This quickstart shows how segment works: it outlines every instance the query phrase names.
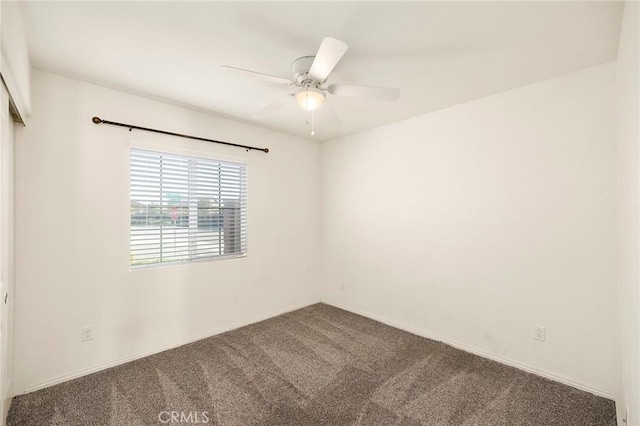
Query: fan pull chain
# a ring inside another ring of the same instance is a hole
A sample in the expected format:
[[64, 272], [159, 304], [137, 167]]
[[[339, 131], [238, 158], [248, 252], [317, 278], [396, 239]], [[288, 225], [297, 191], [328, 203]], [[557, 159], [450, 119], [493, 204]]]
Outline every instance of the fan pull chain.
[[311, 110], [311, 136], [313, 136], [315, 135], [314, 126], [314, 110]]

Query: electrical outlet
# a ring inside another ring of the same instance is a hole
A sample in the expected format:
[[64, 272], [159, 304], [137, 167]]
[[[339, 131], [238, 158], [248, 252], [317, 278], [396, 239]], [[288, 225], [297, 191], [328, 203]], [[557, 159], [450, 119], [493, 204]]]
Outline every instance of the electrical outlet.
[[545, 327], [541, 326], [534, 326], [534, 339], [537, 340], [541, 341], [545, 341], [546, 337], [546, 334]]
[[345, 283], [343, 282], [341, 282], [341, 290], [344, 291], [345, 289]]
[[86, 341], [93, 340], [94, 336], [94, 333], [93, 326], [85, 326], [81, 328], [81, 340], [82, 342]]

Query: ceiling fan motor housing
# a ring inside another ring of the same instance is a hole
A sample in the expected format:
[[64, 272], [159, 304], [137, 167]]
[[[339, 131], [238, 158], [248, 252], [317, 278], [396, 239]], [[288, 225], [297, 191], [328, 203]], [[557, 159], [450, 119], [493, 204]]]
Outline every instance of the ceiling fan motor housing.
[[291, 69], [296, 86], [306, 87], [310, 87], [315, 88], [319, 87], [322, 82], [315, 80], [309, 76], [309, 72], [313, 62], [316, 56], [305, 56], [297, 59], [291, 64]]

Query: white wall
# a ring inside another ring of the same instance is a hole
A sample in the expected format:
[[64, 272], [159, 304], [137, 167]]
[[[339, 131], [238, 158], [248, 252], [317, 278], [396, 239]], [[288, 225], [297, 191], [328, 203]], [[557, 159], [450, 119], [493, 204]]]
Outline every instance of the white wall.
[[639, 248], [640, 232], [640, 133], [639, 120], [640, 112], [638, 99], [640, 95], [640, 5], [636, 2], [627, 2], [625, 6], [617, 62], [617, 90], [618, 124], [617, 152], [618, 158], [618, 271], [619, 293], [620, 371], [620, 393], [618, 401], [619, 420], [623, 417], [625, 409], [629, 407], [629, 418], [627, 424], [631, 426], [640, 426], [640, 290], [640, 252]]
[[23, 121], [31, 114], [31, 101], [30, 82], [31, 68], [20, 5], [18, 1], [1, 1], [0, 6], [0, 50], [1, 54], [0, 73], [11, 95], [14, 104]]
[[[606, 64], [322, 144], [322, 264], [323, 300], [546, 374], [611, 397], [617, 393], [617, 373], [615, 231], [616, 212], [615, 91], [615, 63]], [[533, 340], [533, 325], [546, 326], [546, 343]]]
[[[16, 331], [16, 393], [35, 388], [163, 347], [174, 346], [193, 338], [318, 301], [317, 267], [319, 228], [319, 147], [316, 143], [39, 71], [33, 72], [33, 115], [27, 127], [16, 132], [16, 244], [17, 256]], [[161, 143], [245, 159], [249, 164], [249, 254], [244, 258], [129, 271], [129, 189], [128, 185], [129, 139]], [[106, 119], [269, 148], [270, 154], [228, 147], [91, 123], [93, 115]], [[85, 325], [95, 326], [95, 340], [81, 343], [80, 328]]]

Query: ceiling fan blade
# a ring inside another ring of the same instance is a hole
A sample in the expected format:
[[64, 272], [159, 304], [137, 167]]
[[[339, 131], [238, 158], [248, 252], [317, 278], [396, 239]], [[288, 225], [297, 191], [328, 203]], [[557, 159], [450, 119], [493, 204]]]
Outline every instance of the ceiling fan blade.
[[262, 119], [267, 115], [279, 109], [284, 106], [288, 103], [293, 99], [294, 95], [293, 93], [286, 95], [282, 97], [258, 111], [252, 114], [252, 118], [257, 119]]
[[334, 38], [329, 37], [325, 37], [322, 42], [315, 56], [315, 58], [309, 71], [309, 75], [314, 79], [324, 82], [345, 53], [348, 48], [347, 44]]
[[400, 93], [400, 89], [396, 88], [377, 87], [340, 84], [333, 84], [328, 86], [329, 93], [339, 96], [365, 98], [389, 101], [395, 101], [399, 99]]
[[262, 73], [244, 69], [225, 65], [217, 67], [223, 71], [228, 72], [241, 77], [257, 79], [274, 83], [288, 85], [292, 84], [292, 81], [288, 79], [280, 77]]

